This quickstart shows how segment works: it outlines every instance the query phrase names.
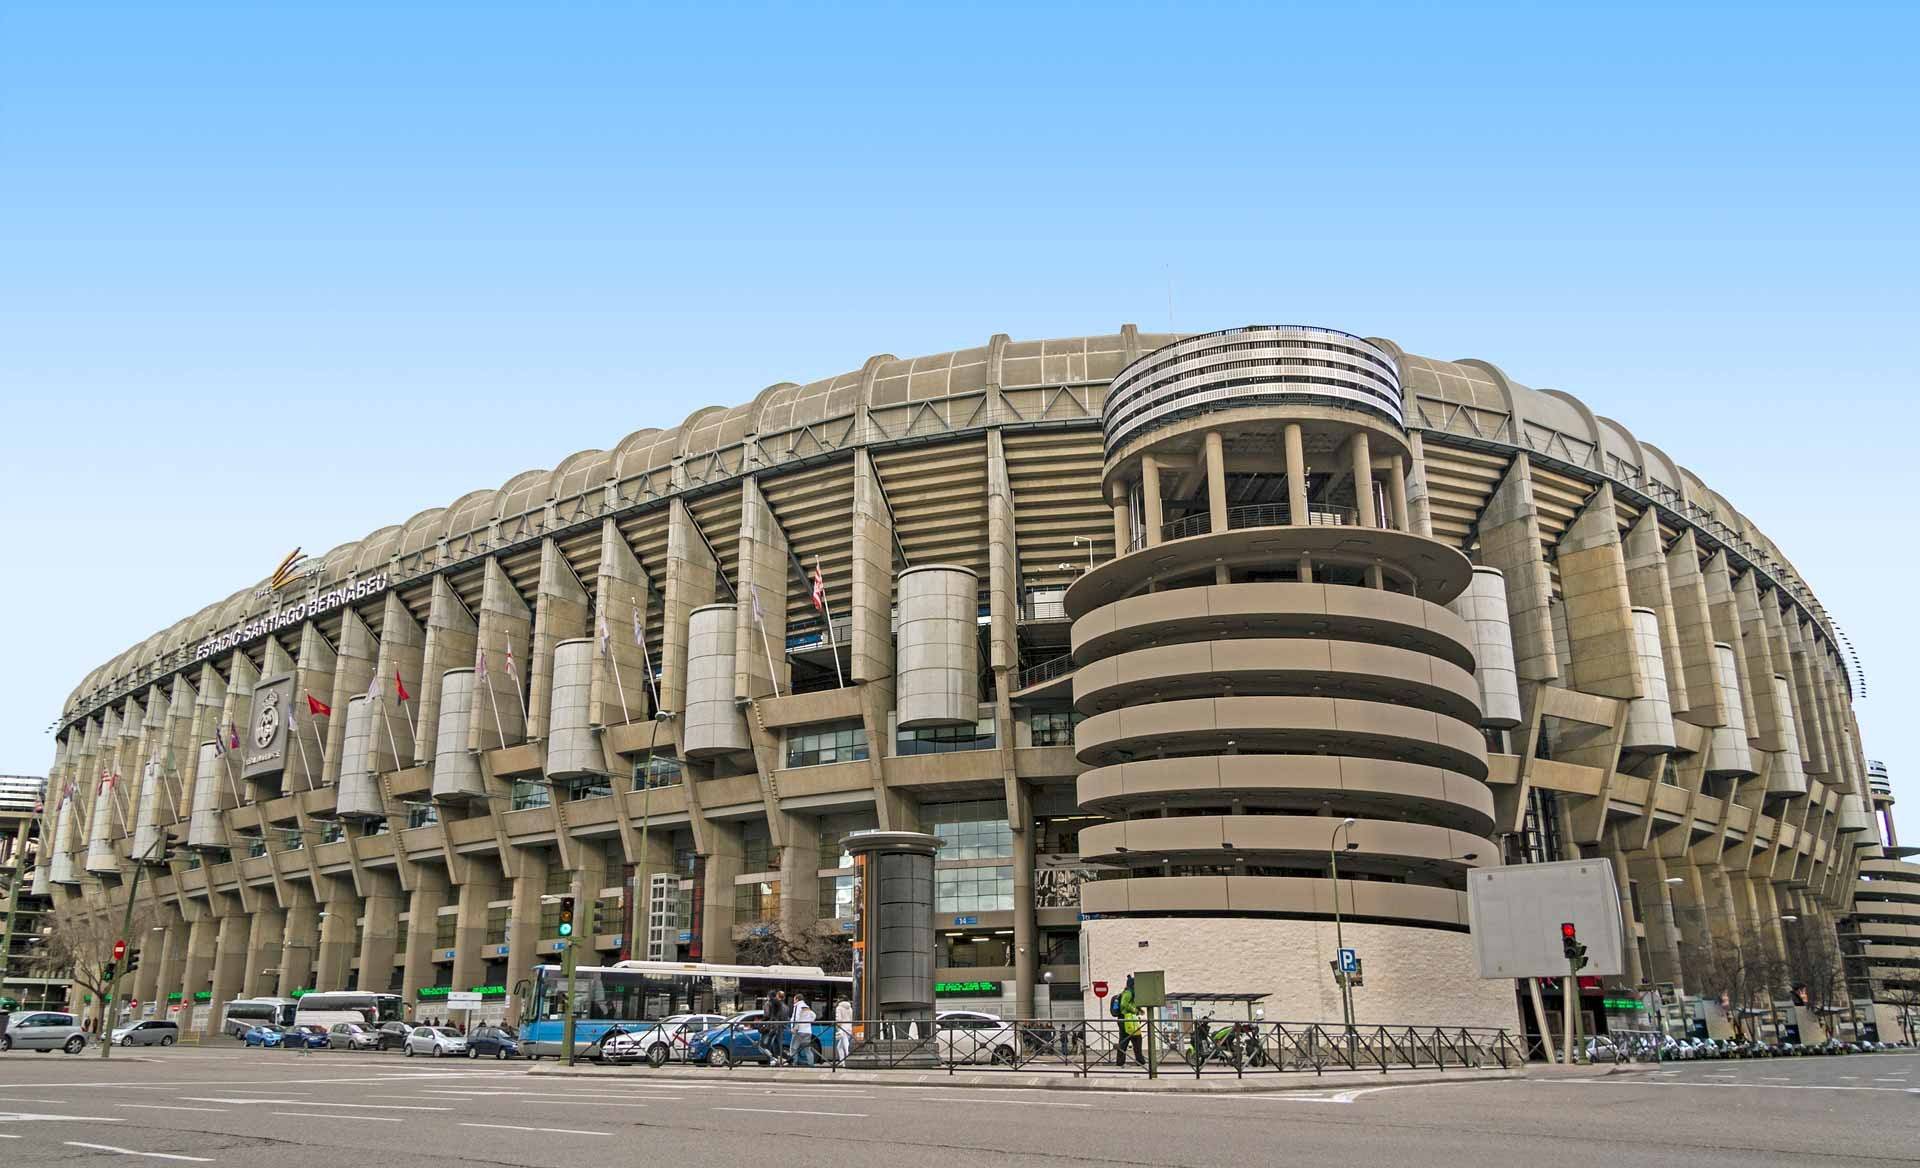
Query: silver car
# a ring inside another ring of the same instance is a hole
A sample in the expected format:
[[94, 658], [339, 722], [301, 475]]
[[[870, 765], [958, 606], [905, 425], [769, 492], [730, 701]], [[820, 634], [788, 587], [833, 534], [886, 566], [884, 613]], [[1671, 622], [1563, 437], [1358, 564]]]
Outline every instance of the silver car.
[[458, 1032], [448, 1027], [420, 1026], [414, 1029], [408, 1037], [404, 1049], [408, 1057], [418, 1054], [434, 1057], [464, 1056], [467, 1049], [466, 1039]]
[[111, 1041], [120, 1046], [127, 1047], [147, 1045], [172, 1046], [177, 1040], [179, 1031], [176, 1023], [169, 1020], [147, 1020], [117, 1028], [111, 1032]]
[[17, 1049], [41, 1052], [58, 1049], [70, 1054], [78, 1054], [88, 1045], [89, 1037], [73, 1015], [65, 1013], [39, 1012], [11, 1016], [6, 1031], [0, 1033], [0, 1051]]

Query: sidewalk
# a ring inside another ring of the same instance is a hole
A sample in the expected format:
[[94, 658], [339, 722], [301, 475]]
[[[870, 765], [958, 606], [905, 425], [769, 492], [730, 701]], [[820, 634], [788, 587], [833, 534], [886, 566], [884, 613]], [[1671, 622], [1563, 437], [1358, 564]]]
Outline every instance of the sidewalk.
[[[1243, 1077], [1212, 1072], [1200, 1077], [1170, 1073], [1151, 1080], [1139, 1073], [1094, 1072], [1083, 1078], [1066, 1071], [1028, 1072], [1016, 1070], [854, 1070], [830, 1071], [818, 1068], [738, 1068], [727, 1070], [679, 1066], [655, 1070], [645, 1067], [608, 1067], [578, 1062], [573, 1068], [543, 1060], [528, 1070], [528, 1075], [642, 1082], [652, 1080], [707, 1083], [778, 1084], [792, 1087], [795, 1083], [1029, 1090], [1035, 1089], [1212, 1094], [1348, 1090], [1361, 1087], [1394, 1086], [1526, 1078], [1529, 1072], [1520, 1068], [1448, 1069], [1423, 1068], [1388, 1071], [1340, 1071], [1317, 1075], [1308, 1072], [1262, 1073]], [[1589, 1074], [1606, 1072], [1585, 1067], [1576, 1068]]]

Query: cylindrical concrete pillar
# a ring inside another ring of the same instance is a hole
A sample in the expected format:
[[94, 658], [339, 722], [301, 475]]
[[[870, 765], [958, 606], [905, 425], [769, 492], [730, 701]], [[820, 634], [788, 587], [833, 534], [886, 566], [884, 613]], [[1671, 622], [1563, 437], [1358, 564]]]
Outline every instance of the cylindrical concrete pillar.
[[1224, 447], [1222, 435], [1216, 430], [1208, 430], [1205, 435], [1205, 465], [1209, 503], [1210, 531], [1219, 532], [1227, 530], [1227, 497], [1224, 464]]
[[1475, 567], [1467, 590], [1448, 604], [1449, 609], [1465, 621], [1472, 636], [1476, 679], [1481, 697], [1482, 725], [1505, 730], [1517, 726], [1522, 717], [1510, 620], [1503, 573], [1493, 567]]
[[1163, 509], [1159, 465], [1153, 455], [1149, 454], [1141, 458], [1145, 546], [1154, 546], [1160, 543], [1163, 537]]
[[336, 798], [336, 814], [344, 818], [380, 817], [386, 810], [373, 767], [373, 736], [385, 728], [376, 728], [373, 700], [363, 694], [351, 698], [347, 704], [346, 723]]
[[716, 604], [694, 609], [689, 618], [686, 697], [681, 730], [683, 756], [697, 759], [751, 749], [751, 740], [745, 715], [735, 702], [734, 672], [736, 609], [734, 604]]
[[53, 844], [52, 861], [49, 872], [50, 881], [55, 884], [68, 885], [77, 885], [81, 883], [81, 875], [74, 856], [73, 841], [75, 834], [76, 803], [71, 794], [64, 794], [56, 820]]
[[1802, 763], [1798, 733], [1794, 722], [1789, 683], [1783, 675], [1773, 674], [1770, 680], [1778, 715], [1780, 751], [1770, 753], [1770, 768], [1767, 779], [1767, 794], [1804, 795], [1808, 790], [1808, 780]]
[[598, 736], [591, 724], [591, 696], [593, 667], [593, 642], [582, 637], [559, 642], [553, 650], [553, 684], [546, 768], [549, 778], [565, 778], [608, 773], [606, 758]]
[[217, 745], [210, 741], [199, 744], [187, 843], [190, 848], [201, 849], [223, 848], [228, 843], [220, 821], [220, 785], [224, 779], [220, 769], [226, 765]]
[[160, 767], [151, 761], [144, 765], [130, 856], [134, 862], [159, 862], [160, 830], [158, 821], [163, 781]]
[[1843, 795], [1838, 812], [1837, 831], [1841, 833], [1853, 833], [1870, 832], [1873, 825], [1864, 803], [1858, 794], [1849, 792]]
[[1374, 506], [1370, 438], [1365, 430], [1356, 430], [1350, 440], [1354, 496], [1358, 524], [1365, 527], [1378, 527]]
[[978, 578], [971, 569], [947, 565], [929, 565], [906, 569], [897, 575], [896, 592], [899, 611], [898, 654], [896, 667], [898, 726], [903, 729], [975, 723], [978, 717]]
[[1713, 644], [1713, 660], [1719, 684], [1725, 696], [1726, 723], [1712, 730], [1708, 748], [1707, 773], [1725, 775], [1748, 776], [1756, 773], [1749, 745], [1744, 710], [1744, 700], [1740, 688], [1737, 662], [1734, 649], [1723, 641]]
[[1636, 606], [1631, 611], [1634, 649], [1643, 691], [1642, 697], [1629, 700], [1623, 745], [1628, 748], [1648, 752], [1670, 752], [1677, 748], [1663, 651], [1660, 639], [1660, 620], [1654, 609]]
[[437, 799], [445, 797], [466, 798], [485, 795], [485, 788], [477, 757], [467, 750], [468, 729], [474, 697], [475, 680], [473, 667], [448, 670], [443, 676], [437, 725], [431, 795]]
[[1303, 429], [1299, 423], [1289, 421], [1284, 428], [1285, 471], [1287, 483], [1290, 524], [1305, 525], [1309, 523], [1306, 470]]

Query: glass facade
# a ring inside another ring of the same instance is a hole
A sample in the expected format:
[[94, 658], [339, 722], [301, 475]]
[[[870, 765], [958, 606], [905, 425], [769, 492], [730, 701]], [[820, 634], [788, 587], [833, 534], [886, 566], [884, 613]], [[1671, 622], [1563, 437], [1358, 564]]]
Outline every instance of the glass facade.
[[923, 805], [922, 816], [928, 831], [941, 839], [944, 845], [936, 855], [939, 861], [1000, 858], [1012, 856], [1012, 832], [1007, 820], [1004, 800], [980, 800], [966, 802]]
[[1029, 722], [1030, 741], [1032, 746], [1071, 746], [1073, 742], [1073, 727], [1081, 720], [1078, 712], [1037, 710], [1030, 715]]
[[516, 780], [512, 782], [510, 806], [512, 810], [547, 807], [551, 801], [549, 788], [546, 783], [536, 780]]
[[633, 765], [633, 790], [674, 786], [682, 783], [683, 773], [679, 759], [670, 756], [656, 754]]
[[960, 914], [999, 911], [1010, 911], [1013, 907], [1013, 876], [1011, 866], [992, 867], [942, 868], [935, 871], [935, 912], [943, 914], [953, 913]]
[[896, 755], [906, 756], [990, 749], [997, 745], [994, 720], [990, 717], [980, 719], [972, 726], [950, 726], [897, 731], [896, 739]]
[[779, 880], [753, 881], [735, 885], [735, 923], [742, 924], [771, 923], [778, 919], [779, 912]]
[[787, 767], [802, 767], [868, 759], [869, 755], [866, 733], [863, 723], [853, 722], [814, 727], [789, 732], [787, 738]]

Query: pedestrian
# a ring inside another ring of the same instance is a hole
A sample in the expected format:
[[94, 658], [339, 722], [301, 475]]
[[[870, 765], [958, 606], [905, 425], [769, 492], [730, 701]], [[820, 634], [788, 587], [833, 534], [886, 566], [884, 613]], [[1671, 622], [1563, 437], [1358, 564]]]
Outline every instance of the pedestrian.
[[767, 1014], [769, 1025], [769, 1038], [768, 1049], [775, 1062], [784, 1061], [787, 1053], [787, 1033], [791, 1019], [791, 1012], [783, 991], [775, 990], [772, 996]]
[[843, 998], [836, 1001], [834, 1008], [834, 1017], [837, 1024], [834, 1032], [835, 1062], [844, 1065], [852, 1039], [852, 1024], [853, 1012], [850, 1000]]
[[1116, 1065], [1125, 1067], [1127, 1048], [1131, 1047], [1137, 1062], [1144, 1065], [1146, 1061], [1140, 1036], [1142, 1011], [1135, 1000], [1134, 976], [1129, 973], [1122, 991], [1115, 1002], [1114, 1013], [1121, 1021], [1116, 1049]]
[[793, 1065], [810, 1067], [814, 1065], [812, 1045], [813, 1041], [812, 1024], [816, 1017], [816, 1013], [801, 992], [796, 992], [791, 1013], [791, 1023], [790, 1060]]

